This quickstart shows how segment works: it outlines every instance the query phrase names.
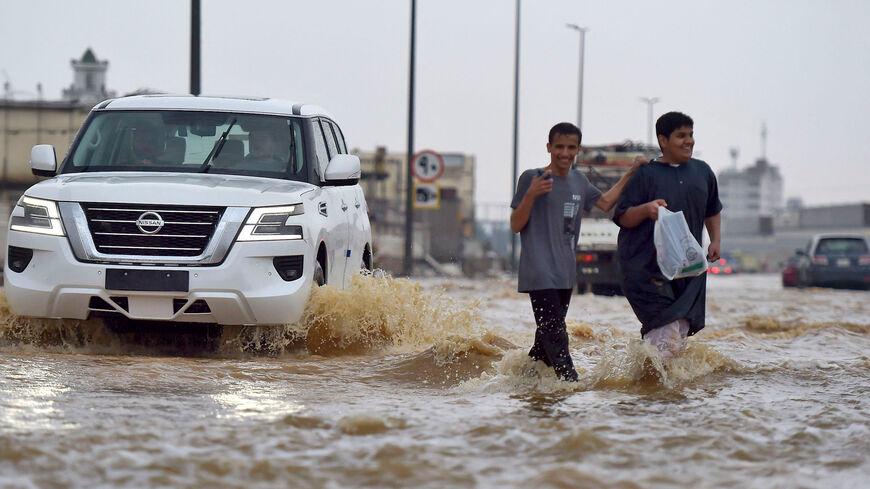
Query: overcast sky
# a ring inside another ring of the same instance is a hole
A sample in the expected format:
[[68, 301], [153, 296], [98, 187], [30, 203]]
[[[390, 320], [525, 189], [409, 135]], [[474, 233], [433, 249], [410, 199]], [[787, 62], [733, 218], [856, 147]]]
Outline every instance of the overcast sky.
[[[740, 148], [739, 167], [749, 166], [761, 154], [761, 123], [768, 123], [768, 157], [784, 173], [786, 197], [802, 196], [807, 204], [870, 201], [870, 95], [870, 2], [862, 0], [700, 0], [670, 1], [524, 0], [522, 15], [520, 103], [520, 170], [547, 164], [546, 135], [554, 122], [577, 120], [578, 34], [564, 27], [566, 22], [587, 26], [583, 125], [584, 143], [595, 144], [646, 139], [646, 108], [639, 96], [659, 96], [656, 115], [672, 110], [684, 111], [695, 119], [696, 155], [718, 171], [731, 166], [729, 147]], [[258, 95], [317, 103], [327, 108], [341, 124], [350, 146], [370, 150], [379, 144], [403, 153], [406, 145], [410, 0], [250, 0], [246, 1], [202, 0], [203, 94]], [[417, 147], [469, 153], [477, 156], [477, 202], [506, 204], [510, 199], [514, 28], [514, 0], [417, 0]], [[183, 0], [109, 1], [0, 0], [0, 67], [23, 99], [41, 82], [47, 99], [57, 98], [73, 79], [69, 63], [91, 46], [98, 58], [109, 60], [108, 86], [120, 94], [144, 87], [182, 93], [189, 91], [189, 2]]]

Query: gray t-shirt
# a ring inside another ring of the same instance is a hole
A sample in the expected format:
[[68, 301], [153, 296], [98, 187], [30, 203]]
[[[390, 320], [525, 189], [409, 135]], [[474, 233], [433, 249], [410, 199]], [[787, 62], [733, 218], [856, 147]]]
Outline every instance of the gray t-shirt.
[[[548, 289], [573, 289], [576, 284], [576, 269], [575, 248], [579, 235], [581, 220], [580, 209], [590, 210], [601, 195], [600, 191], [592, 185], [584, 175], [573, 168], [565, 177], [553, 175], [553, 187], [550, 192], [537, 198], [530, 213], [529, 221], [520, 233], [521, 241], [521, 249], [518, 273], [518, 292]], [[519, 178], [517, 190], [511, 204], [511, 208], [517, 208], [529, 187], [533, 176], [543, 173], [543, 169], [532, 169], [524, 172]]]

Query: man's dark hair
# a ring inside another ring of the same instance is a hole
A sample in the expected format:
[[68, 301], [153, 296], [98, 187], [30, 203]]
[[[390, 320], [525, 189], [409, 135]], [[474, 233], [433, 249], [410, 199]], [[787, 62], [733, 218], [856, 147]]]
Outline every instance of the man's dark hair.
[[578, 138], [578, 142], [582, 142], [582, 134], [579, 128], [573, 124], [568, 122], [560, 122], [552, 127], [549, 132], [548, 138], [548, 142], [552, 143], [554, 139], [557, 134], [566, 135], [576, 135]]
[[674, 131], [682, 127], [693, 127], [694, 124], [692, 119], [687, 115], [680, 112], [673, 111], [664, 114], [657, 119], [655, 126], [656, 134], [669, 138]]

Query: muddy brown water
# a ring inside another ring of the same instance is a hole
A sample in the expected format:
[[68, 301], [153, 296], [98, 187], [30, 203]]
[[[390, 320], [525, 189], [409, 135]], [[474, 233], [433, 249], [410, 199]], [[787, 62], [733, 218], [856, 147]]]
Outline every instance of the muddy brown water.
[[574, 296], [568, 316], [572, 350], [582, 381], [564, 384], [524, 355], [533, 337], [533, 320], [526, 295], [517, 294], [511, 281], [408, 281], [361, 276], [347, 292], [323, 287], [312, 299], [304, 322], [282, 328], [213, 328], [170, 325], [107, 325], [102, 321], [41, 321], [15, 317], [0, 309], [0, 487], [284, 487], [315, 488], [364, 487], [867, 487], [870, 467], [870, 292], [782, 289], [776, 276], [710, 277], [707, 325], [681, 357], [663, 363], [637, 340], [639, 327], [622, 297]]

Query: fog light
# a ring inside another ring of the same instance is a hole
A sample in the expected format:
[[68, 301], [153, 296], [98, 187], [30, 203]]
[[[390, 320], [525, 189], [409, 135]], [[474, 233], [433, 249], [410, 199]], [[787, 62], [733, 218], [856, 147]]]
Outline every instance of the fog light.
[[292, 256], [286, 256], [276, 257], [272, 260], [276, 270], [283, 280], [288, 281], [292, 281], [302, 277], [304, 260], [304, 255], [294, 255]]
[[9, 246], [8, 249], [7, 262], [9, 265], [10, 270], [19, 273], [23, 272], [29, 264], [33, 256], [33, 250], [31, 249]]

